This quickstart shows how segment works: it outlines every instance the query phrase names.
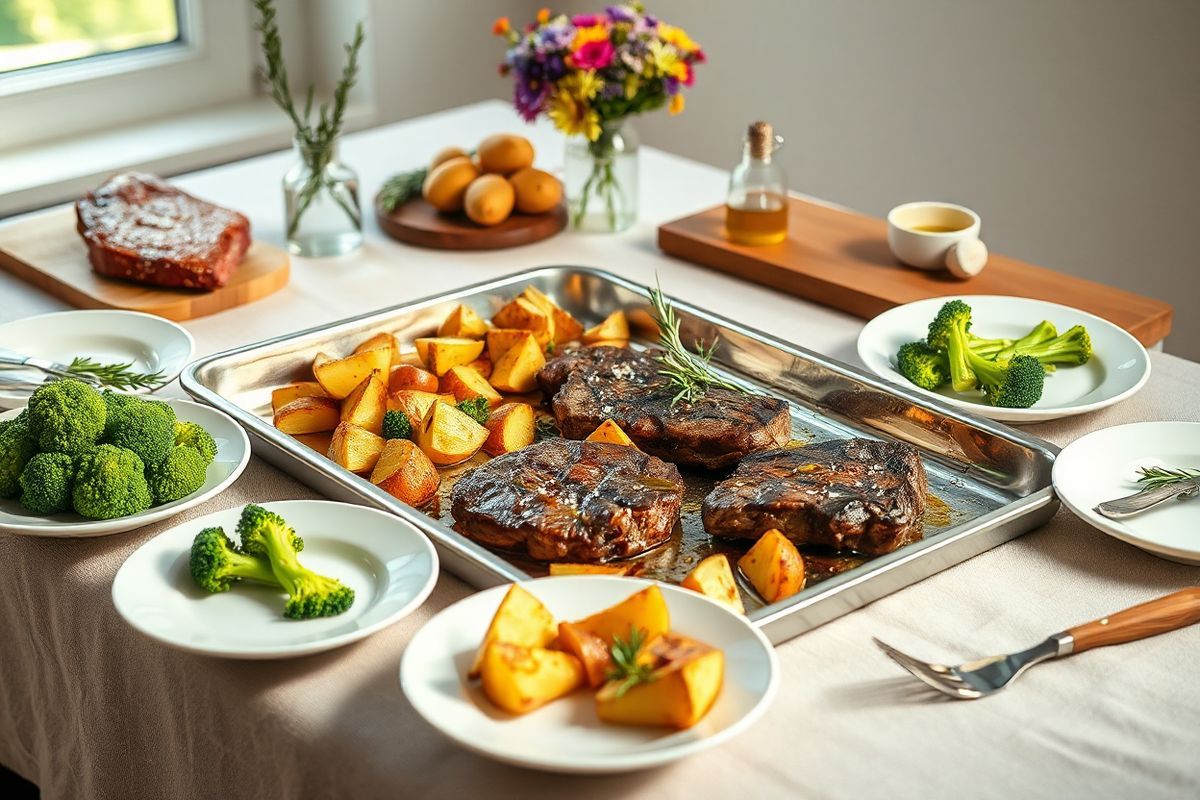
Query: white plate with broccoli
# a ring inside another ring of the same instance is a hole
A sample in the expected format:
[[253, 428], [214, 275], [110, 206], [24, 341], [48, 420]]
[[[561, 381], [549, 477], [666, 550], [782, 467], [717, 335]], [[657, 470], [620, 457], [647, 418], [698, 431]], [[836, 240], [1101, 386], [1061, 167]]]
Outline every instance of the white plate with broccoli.
[[118, 613], [136, 630], [171, 647], [199, 654], [242, 659], [277, 659], [322, 652], [362, 639], [400, 620], [424, 603], [436, 583], [439, 561], [431, 542], [411, 524], [393, 515], [365, 507], [326, 501], [298, 500], [231, 508], [186, 522], [149, 540], [125, 561], [113, 581], [113, 600]]
[[76, 381], [62, 381], [39, 389], [30, 399], [31, 409], [18, 421], [25, 409], [13, 409], [0, 415], [0, 531], [46, 537], [93, 537], [128, 531], [169, 518], [220, 493], [237, 479], [248, 464], [251, 452], [247, 435], [233, 420], [220, 411], [185, 400], [148, 401], [132, 395], [108, 396], [107, 402], [92, 389]]
[[[1118, 403], [1138, 392], [1150, 377], [1150, 360], [1144, 347], [1131, 334], [1098, 316], [1059, 304], [1025, 298], [983, 295], [933, 298], [896, 307], [870, 320], [859, 335], [857, 348], [860, 359], [874, 373], [887, 380], [927, 394], [978, 415], [1009, 423], [1035, 423], [1089, 412]], [[943, 344], [958, 336], [950, 332], [968, 318], [970, 322], [969, 333], [957, 341], [953, 350]], [[943, 310], [951, 302], [960, 302], [955, 314]], [[941, 324], [942, 338], [930, 331]], [[953, 351], [961, 354], [961, 359], [952, 358]]]

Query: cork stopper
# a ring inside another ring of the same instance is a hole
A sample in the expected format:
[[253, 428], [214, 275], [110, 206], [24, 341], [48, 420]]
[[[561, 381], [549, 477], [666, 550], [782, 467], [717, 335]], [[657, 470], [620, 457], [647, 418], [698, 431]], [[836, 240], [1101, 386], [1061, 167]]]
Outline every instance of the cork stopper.
[[756, 121], [749, 126], [748, 133], [748, 140], [751, 157], [760, 160], [768, 160], [773, 149], [774, 142], [773, 129], [770, 123], [763, 121]]

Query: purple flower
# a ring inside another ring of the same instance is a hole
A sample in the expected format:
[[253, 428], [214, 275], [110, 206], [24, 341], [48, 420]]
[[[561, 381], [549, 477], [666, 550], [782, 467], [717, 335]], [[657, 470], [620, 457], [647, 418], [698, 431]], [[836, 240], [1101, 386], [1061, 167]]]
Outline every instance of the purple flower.
[[543, 109], [547, 97], [550, 84], [544, 81], [535, 80], [531, 82], [519, 77], [514, 82], [514, 105], [519, 114], [528, 122], [532, 122]]
[[616, 22], [633, 22], [635, 19], [635, 14], [632, 8], [624, 5], [618, 6], [611, 5], [606, 7], [605, 12], [611, 21]]
[[679, 90], [680, 83], [676, 78], [667, 76], [664, 80], [664, 88], [667, 95], [675, 95]]

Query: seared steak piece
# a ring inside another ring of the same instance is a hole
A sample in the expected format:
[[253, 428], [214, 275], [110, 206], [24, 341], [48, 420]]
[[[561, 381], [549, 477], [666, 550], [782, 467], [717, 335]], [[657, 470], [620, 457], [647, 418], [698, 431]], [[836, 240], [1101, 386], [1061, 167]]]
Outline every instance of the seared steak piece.
[[461, 477], [451, 492], [454, 529], [485, 545], [508, 550], [525, 550], [534, 559], [545, 561], [598, 562], [637, 555], [669, 539], [679, 517], [684, 485], [676, 467], [628, 446], [551, 438], [493, 459]]
[[916, 449], [908, 444], [853, 438], [753, 454], [743, 459], [731, 477], [717, 484], [702, 504], [704, 530], [716, 536], [756, 538], [769, 529], [777, 528], [797, 544], [812, 544], [875, 555], [888, 552], [918, 538], [926, 506], [927, 476]]
[[714, 469], [734, 464], [748, 453], [778, 447], [788, 442], [792, 430], [787, 402], [761, 395], [745, 394], [721, 388], [711, 388], [696, 401], [670, 404], [675, 392], [658, 372], [659, 364], [651, 353], [606, 346], [580, 348], [550, 360], [538, 375], [538, 381], [550, 401], [561, 433], [568, 438], [583, 439], [608, 418], [614, 420], [642, 450], [675, 463]]
[[225, 285], [250, 245], [249, 220], [243, 215], [195, 198], [155, 176], [142, 173], [124, 173], [112, 177], [99, 188], [76, 202], [77, 227], [88, 247], [89, 262], [100, 275], [167, 287], [210, 290]]

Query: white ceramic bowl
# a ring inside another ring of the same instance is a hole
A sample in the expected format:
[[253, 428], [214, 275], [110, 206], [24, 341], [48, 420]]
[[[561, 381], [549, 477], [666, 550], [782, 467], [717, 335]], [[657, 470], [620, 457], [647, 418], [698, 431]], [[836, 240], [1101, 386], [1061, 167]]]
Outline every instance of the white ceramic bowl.
[[[942, 202], [920, 201], [903, 204], [892, 209], [887, 216], [889, 246], [894, 256], [908, 266], [928, 270], [945, 269], [947, 253], [954, 244], [963, 240], [980, 238], [981, 220], [975, 212], [962, 206]], [[945, 232], [933, 232], [917, 230], [919, 226], [939, 226], [953, 229]]]

